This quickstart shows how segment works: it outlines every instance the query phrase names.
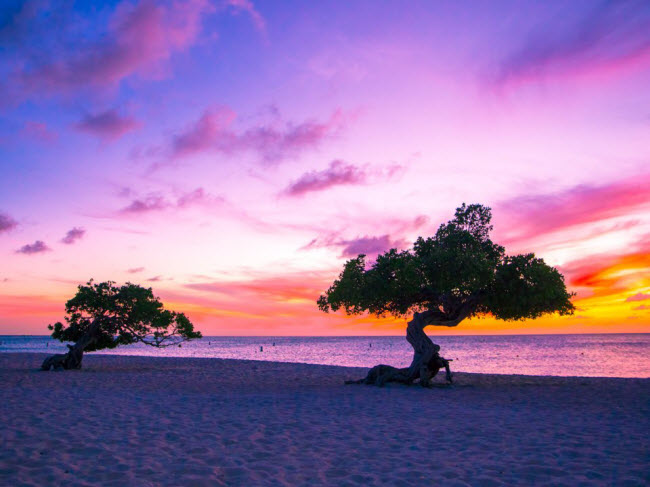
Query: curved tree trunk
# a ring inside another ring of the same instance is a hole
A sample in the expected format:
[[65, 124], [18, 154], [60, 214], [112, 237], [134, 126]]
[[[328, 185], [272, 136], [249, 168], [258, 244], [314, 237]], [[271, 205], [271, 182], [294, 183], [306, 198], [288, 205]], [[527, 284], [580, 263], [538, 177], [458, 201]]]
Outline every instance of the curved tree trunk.
[[440, 347], [432, 342], [424, 331], [425, 327], [431, 325], [452, 326], [456, 324], [434, 320], [435, 312], [425, 312], [421, 313], [415, 312], [412, 320], [408, 322], [406, 338], [414, 350], [414, 354], [411, 365], [406, 368], [397, 368], [386, 365], [380, 365], [373, 367], [365, 378], [355, 381], [346, 381], [346, 384], [371, 384], [382, 386], [388, 382], [397, 382], [411, 385], [416, 379], [420, 379], [420, 386], [429, 387], [431, 381], [443, 366], [446, 370], [446, 380], [451, 384], [452, 378], [449, 366], [449, 361], [439, 355]]
[[69, 349], [68, 353], [64, 354], [58, 354], [48, 357], [42, 364], [41, 369], [47, 371], [51, 369], [58, 370], [81, 369], [82, 365], [83, 353], [86, 347], [95, 342], [101, 324], [97, 318], [91, 324], [85, 334], [73, 345], [67, 345]]

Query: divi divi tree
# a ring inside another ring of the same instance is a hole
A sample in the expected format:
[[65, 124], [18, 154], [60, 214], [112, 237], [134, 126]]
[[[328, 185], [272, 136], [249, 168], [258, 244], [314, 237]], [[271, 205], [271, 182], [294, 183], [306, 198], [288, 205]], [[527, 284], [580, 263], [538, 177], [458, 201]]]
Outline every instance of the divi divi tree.
[[427, 238], [419, 237], [411, 249], [403, 251], [392, 249], [378, 256], [372, 264], [368, 265], [363, 254], [346, 262], [341, 273], [324, 295], [318, 299], [318, 307], [325, 312], [343, 310], [349, 314], [369, 313], [378, 316], [413, 317], [408, 321], [406, 338], [415, 351], [410, 367], [400, 369], [382, 364], [373, 368], [365, 379], [350, 382], [382, 385], [387, 382], [400, 382], [410, 384], [419, 379], [421, 385], [428, 386], [432, 377], [444, 366], [447, 370], [447, 380], [451, 381], [448, 361], [439, 355], [440, 347], [432, 342], [423, 329], [429, 326], [455, 327], [465, 319], [486, 314], [505, 321], [533, 319], [551, 313], [566, 315], [573, 313], [572, 294], [566, 291], [563, 275], [533, 254], [506, 255], [504, 248], [491, 240], [491, 208], [477, 204], [463, 205], [457, 209], [453, 219], [441, 225], [434, 236]]
[[52, 337], [63, 342], [74, 342], [74, 345], [67, 345], [69, 349], [68, 353], [55, 355], [47, 358], [42, 365], [42, 370], [59, 369], [81, 369], [83, 353], [135, 343], [141, 343], [159, 348], [175, 345], [191, 339], [201, 338], [201, 334], [184, 314], [164, 309], [163, 305], [158, 298], [154, 296], [152, 289], [129, 283], [118, 287], [111, 281], [96, 283], [91, 280], [85, 285], [79, 285], [76, 295], [65, 303], [65, 324], [58, 322], [47, 327], [52, 331]]

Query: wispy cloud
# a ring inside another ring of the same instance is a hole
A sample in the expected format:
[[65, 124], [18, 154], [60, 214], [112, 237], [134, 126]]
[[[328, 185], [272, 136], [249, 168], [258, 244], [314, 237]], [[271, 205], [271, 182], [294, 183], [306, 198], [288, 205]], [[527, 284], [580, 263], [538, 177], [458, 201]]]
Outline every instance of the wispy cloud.
[[[339, 257], [346, 258], [354, 257], [362, 253], [373, 259], [378, 254], [393, 248], [404, 249], [410, 246], [410, 238], [423, 232], [426, 236], [430, 229], [430, 219], [425, 215], [417, 215], [409, 219], [393, 218], [385, 217], [381, 219], [373, 220], [372, 228], [379, 228], [386, 232], [379, 235], [364, 235], [352, 237], [345, 235], [346, 231], [335, 231], [325, 230], [319, 235], [301, 248], [302, 251], [321, 248], [328, 248], [340, 251]], [[358, 223], [347, 225], [353, 228], [358, 228]]]
[[631, 309], [637, 311], [642, 310], [650, 310], [650, 306], [646, 305], [640, 305], [638, 306], [634, 307]]
[[120, 115], [116, 110], [108, 110], [103, 112], [92, 115], [91, 113], [87, 115], [75, 125], [78, 130], [92, 134], [106, 140], [114, 140], [118, 139], [127, 133], [140, 127], [142, 124], [132, 117]]
[[567, 278], [567, 282], [575, 289], [580, 289], [597, 296], [619, 295], [621, 299], [626, 295], [625, 302], [636, 302], [650, 299], [650, 295], [642, 293], [630, 294], [635, 290], [648, 285], [647, 278], [650, 267], [650, 246], [645, 236], [641, 238], [638, 243], [631, 246], [621, 253], [598, 255], [567, 263], [561, 266], [560, 270]]
[[341, 160], [333, 160], [326, 169], [318, 171], [310, 171], [303, 174], [293, 182], [284, 190], [283, 194], [289, 196], [303, 196], [305, 193], [323, 191], [335, 186], [368, 184], [390, 179], [405, 170], [405, 167], [399, 164], [393, 164], [383, 167], [377, 167], [373, 168], [368, 165], [360, 166], [354, 165]]
[[[52, 93], [68, 92], [79, 88], [112, 86], [132, 75], [138, 75], [145, 78], [160, 77], [161, 67], [173, 53], [183, 51], [195, 42], [200, 32], [202, 15], [214, 9], [208, 0], [192, 0], [185, 2], [162, 3], [151, 0], [142, 0], [136, 3], [125, 1], [118, 4], [110, 18], [104, 32], [93, 41], [70, 36], [78, 35], [78, 30], [72, 28], [74, 16], [58, 19], [70, 24], [65, 28], [52, 29], [51, 24], [41, 21], [57, 11], [46, 6], [30, 16], [24, 16], [13, 20], [27, 26], [22, 31], [31, 29], [33, 34], [42, 37], [41, 42], [48, 46], [47, 51], [29, 56], [10, 79], [24, 91]], [[62, 32], [68, 35], [64, 43], [51, 31]], [[74, 50], [68, 47], [76, 42]]]
[[74, 227], [66, 233], [66, 235], [62, 238], [61, 242], [65, 244], [72, 244], [81, 239], [85, 235], [86, 231], [82, 228]]
[[136, 214], [162, 210], [169, 207], [170, 203], [165, 200], [162, 196], [148, 196], [144, 198], [133, 200], [130, 204], [120, 210], [121, 213], [128, 214]]
[[182, 193], [175, 197], [168, 197], [158, 194], [151, 194], [145, 197], [132, 200], [128, 205], [120, 210], [120, 214], [141, 214], [176, 208], [181, 209], [196, 205], [218, 205], [224, 203], [224, 198], [217, 196], [213, 196], [200, 187], [188, 192]]
[[21, 131], [23, 135], [31, 139], [49, 143], [54, 142], [58, 139], [58, 134], [54, 131], [49, 128], [46, 123], [35, 121], [27, 121], [24, 125], [22, 131]]
[[137, 267], [135, 268], [131, 268], [127, 269], [127, 273], [133, 274], [135, 273], [139, 273], [145, 270], [145, 268], [143, 267]]
[[233, 12], [246, 12], [250, 17], [253, 24], [260, 33], [266, 34], [266, 22], [262, 15], [256, 9], [252, 1], [248, 0], [226, 0], [227, 5], [232, 8]]
[[178, 158], [204, 151], [211, 151], [229, 154], [252, 152], [258, 154], [263, 161], [269, 163], [295, 157], [304, 151], [318, 147], [325, 139], [338, 133], [344, 122], [344, 115], [338, 110], [326, 121], [308, 120], [298, 123], [291, 122], [262, 124], [240, 131], [235, 130], [232, 125], [237, 115], [228, 108], [220, 107], [207, 109], [199, 119], [172, 139], [171, 148], [171, 158]]
[[12, 218], [8, 215], [4, 213], [0, 213], [0, 233], [8, 232], [12, 230], [18, 226], [18, 223]]
[[402, 248], [408, 244], [404, 239], [393, 240], [389, 234], [378, 236], [365, 236], [350, 240], [342, 240], [337, 244], [342, 247], [342, 256], [350, 258], [362, 254], [373, 256], [386, 251], [392, 248]]
[[638, 293], [636, 295], [630, 296], [626, 299], [626, 302], [634, 302], [641, 301], [650, 300], [650, 294]]
[[282, 302], [303, 300], [314, 303], [322, 291], [328, 286], [329, 274], [302, 274], [298, 275], [268, 276], [259, 276], [252, 280], [242, 281], [215, 281], [186, 284], [186, 288], [227, 296], [232, 296], [248, 302], [252, 296], [264, 301]]
[[517, 239], [525, 239], [575, 226], [625, 215], [650, 203], [650, 175], [643, 174], [631, 178], [600, 185], [578, 185], [559, 192], [553, 193], [520, 196], [500, 203], [495, 214], [505, 214], [510, 221], [510, 227], [517, 230], [511, 237]]
[[285, 194], [292, 196], [301, 196], [308, 192], [321, 191], [339, 185], [344, 185], [363, 184], [366, 180], [366, 172], [361, 168], [352, 164], [348, 164], [341, 160], [335, 160], [330, 163], [329, 168], [319, 171], [312, 171], [305, 173], [287, 187]]
[[364, 254], [372, 258], [392, 248], [404, 249], [409, 243], [404, 239], [400, 238], [393, 238], [390, 234], [385, 234], [377, 236], [369, 236], [367, 235], [349, 239], [340, 238], [337, 234], [331, 234], [322, 238], [318, 238], [313, 240], [301, 250], [326, 247], [339, 249], [341, 253], [339, 257], [346, 258], [353, 258], [360, 254]]
[[543, 26], [536, 32], [532, 33], [525, 44], [506, 58], [499, 67], [495, 80], [498, 85], [506, 85], [534, 81], [550, 77], [562, 77], [588, 74], [607, 75], [629, 69], [650, 66], [650, 32], [647, 27], [650, 20], [650, 4], [644, 0], [622, 0], [624, 1], [594, 3], [592, 11], [578, 23], [558, 28], [561, 22], [555, 22]]
[[231, 133], [229, 128], [236, 115], [231, 109], [224, 107], [207, 109], [197, 121], [186, 130], [173, 138], [172, 143], [172, 155], [175, 157], [181, 157], [220, 146], [222, 150], [234, 143], [229, 139], [236, 136]]
[[20, 249], [16, 250], [16, 253], [25, 254], [29, 255], [41, 253], [46, 252], [51, 250], [43, 241], [38, 240], [31, 244], [27, 244], [21, 247]]

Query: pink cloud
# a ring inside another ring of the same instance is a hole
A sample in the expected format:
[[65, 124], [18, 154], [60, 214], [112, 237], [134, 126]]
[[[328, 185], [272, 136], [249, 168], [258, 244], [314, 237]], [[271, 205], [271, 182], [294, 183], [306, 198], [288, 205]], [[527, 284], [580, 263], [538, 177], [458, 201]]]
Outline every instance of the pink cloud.
[[626, 299], [626, 302], [633, 302], [649, 300], [650, 298], [650, 294], [638, 293], [632, 296], [631, 296]]
[[308, 120], [297, 124], [289, 122], [282, 126], [276, 123], [254, 127], [238, 132], [231, 128], [236, 114], [231, 110], [224, 107], [205, 111], [198, 120], [185, 131], [173, 138], [171, 149], [172, 157], [177, 158], [208, 150], [229, 154], [241, 152], [256, 152], [264, 162], [274, 162], [287, 158], [294, 157], [305, 150], [316, 148], [327, 138], [336, 134], [344, 122], [344, 118], [340, 111], [336, 111], [327, 121]]
[[138, 214], [161, 210], [169, 207], [169, 203], [161, 196], [149, 196], [143, 199], [135, 199], [127, 206], [119, 212], [127, 214]]
[[87, 115], [79, 122], [75, 125], [77, 129], [91, 134], [107, 140], [114, 140], [119, 138], [125, 134], [136, 129], [142, 125], [134, 118], [127, 116], [122, 116], [115, 110], [107, 110], [107, 111], [92, 115]]
[[41, 64], [23, 70], [18, 76], [19, 83], [27, 92], [65, 92], [82, 87], [99, 87], [115, 85], [134, 74], [147, 78], [159, 77], [161, 67], [173, 53], [185, 50], [197, 39], [201, 29], [201, 20], [204, 13], [214, 9], [208, 0], [194, 0], [157, 5], [153, 0], [143, 0], [137, 3], [123, 2], [118, 5], [109, 21], [107, 30], [101, 41], [79, 44], [76, 49], [52, 53], [52, 58]]
[[27, 121], [24, 125], [22, 132], [27, 137], [44, 142], [49, 142], [47, 143], [55, 142], [58, 138], [58, 134], [54, 131], [50, 130], [46, 124], [41, 122], [33, 121]]
[[293, 299], [303, 299], [315, 302], [322, 291], [327, 288], [329, 281], [329, 273], [307, 275], [303, 274], [295, 275], [264, 277], [260, 276], [251, 281], [218, 281], [186, 284], [185, 286], [190, 289], [229, 296], [233, 296], [250, 303], [250, 298], [255, 297], [259, 301], [281, 302]]
[[206, 110], [197, 121], [187, 131], [173, 138], [172, 147], [172, 152], [175, 157], [180, 157], [213, 148], [217, 145], [225, 147], [231, 144], [230, 140], [233, 136], [229, 131], [229, 127], [235, 117], [235, 113], [228, 108], [221, 107]]
[[520, 196], [498, 204], [496, 215], [505, 214], [510, 221], [509, 227], [517, 229], [515, 239], [526, 239], [545, 233], [549, 233], [578, 225], [626, 215], [630, 212], [650, 203], [650, 175], [642, 175], [602, 185], [579, 185], [557, 193]]
[[515, 85], [552, 77], [557, 78], [607, 76], [616, 75], [633, 69], [646, 69], [650, 64], [650, 39], [646, 26], [650, 18], [649, 11], [640, 8], [642, 1], [628, 0], [617, 2], [606, 2], [594, 8], [591, 13], [582, 22], [567, 29], [553, 29], [549, 27], [531, 35], [528, 42], [501, 63], [495, 80], [498, 85]]
[[[402, 236], [415, 234], [415, 232], [426, 235], [431, 231], [436, 231], [430, 225], [430, 219], [425, 215], [417, 215], [411, 219], [385, 218], [373, 219], [373, 228], [381, 228], [385, 233], [378, 236], [367, 235], [351, 238], [342, 236], [342, 232], [324, 230], [321, 235], [313, 239], [299, 250], [307, 250], [321, 248], [341, 249], [340, 257], [356, 257], [360, 252], [373, 258], [378, 254], [393, 248], [404, 249], [409, 246], [409, 241]], [[359, 221], [347, 222], [349, 228], [355, 228], [368, 223], [360, 219]]]
[[72, 244], [79, 240], [84, 236], [86, 232], [83, 228], [74, 227], [66, 233], [65, 237], [60, 242], [67, 244]]
[[304, 174], [295, 181], [285, 190], [285, 194], [292, 196], [301, 196], [309, 192], [322, 191], [334, 186], [343, 185], [363, 184], [366, 179], [366, 174], [364, 170], [352, 164], [348, 164], [341, 160], [333, 160], [327, 169], [320, 171], [311, 171]]
[[[643, 276], [646, 269], [650, 267], [650, 245], [647, 236], [640, 237], [637, 243], [626, 247], [622, 252], [594, 255], [567, 263], [559, 267], [560, 272], [567, 278], [567, 282], [573, 287], [580, 289], [579, 293], [580, 297], [585, 297], [585, 292], [591, 295], [618, 295], [622, 293], [629, 293], [630, 279], [636, 279]], [[638, 293], [627, 297], [626, 302], [636, 302], [650, 299], [650, 295]]]
[[202, 204], [221, 203], [223, 202], [223, 198], [213, 196], [209, 194], [201, 187], [200, 187], [190, 192], [185, 193], [178, 197], [176, 201], [176, 206], [180, 208], [188, 207], [193, 205]]
[[370, 256], [375, 256], [392, 248], [401, 248], [406, 245], [406, 241], [402, 239], [396, 240], [392, 240], [389, 234], [378, 236], [365, 236], [350, 240], [343, 240], [336, 244], [342, 247], [342, 252], [340, 256], [350, 258], [355, 257], [360, 254], [364, 254]]
[[340, 257], [349, 258], [355, 257], [360, 254], [364, 254], [373, 257], [392, 248], [403, 248], [407, 245], [407, 241], [403, 239], [394, 239], [388, 234], [377, 236], [364, 236], [351, 239], [344, 239], [339, 237], [335, 234], [331, 234], [321, 238], [316, 238], [306, 245], [302, 250], [325, 247], [341, 249]]
[[0, 233], [8, 232], [12, 230], [18, 226], [18, 223], [12, 218], [8, 215], [0, 212]]
[[143, 267], [137, 267], [135, 268], [131, 268], [127, 269], [127, 273], [133, 274], [135, 273], [139, 273], [145, 270], [145, 268]]
[[233, 9], [236, 12], [242, 11], [245, 12], [250, 16], [251, 20], [258, 31], [264, 34], [266, 33], [266, 22], [260, 13], [256, 10], [254, 4], [249, 0], [226, 0], [227, 5]]
[[29, 255], [46, 252], [51, 250], [42, 240], [38, 240], [31, 244], [27, 244], [21, 247], [20, 249], [16, 250], [16, 253], [26, 254]]
[[196, 205], [219, 205], [224, 203], [224, 198], [209, 194], [204, 189], [199, 187], [192, 191], [181, 194], [174, 198], [167, 198], [161, 195], [155, 194], [148, 195], [144, 198], [135, 199], [128, 205], [119, 211], [123, 214], [140, 214], [165, 210], [174, 208], [181, 209]]
[[650, 310], [650, 306], [646, 305], [638, 305], [640, 306], [633, 307], [632, 310]]

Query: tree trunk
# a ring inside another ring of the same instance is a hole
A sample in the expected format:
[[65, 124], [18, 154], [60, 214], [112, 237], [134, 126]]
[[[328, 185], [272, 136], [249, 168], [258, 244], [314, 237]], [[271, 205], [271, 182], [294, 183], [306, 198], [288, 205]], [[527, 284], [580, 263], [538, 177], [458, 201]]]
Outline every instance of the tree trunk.
[[73, 345], [67, 345], [69, 351], [65, 354], [58, 354], [48, 357], [43, 363], [40, 369], [47, 371], [52, 369], [57, 370], [81, 369], [82, 365], [83, 353], [86, 347], [95, 342], [100, 327], [100, 323], [99, 319], [95, 319], [90, 325], [88, 329], [80, 339]]
[[406, 368], [397, 368], [386, 365], [380, 365], [373, 367], [365, 378], [355, 381], [346, 381], [346, 384], [371, 384], [382, 386], [388, 382], [397, 382], [411, 385], [416, 379], [420, 378], [420, 386], [429, 387], [431, 381], [442, 367], [446, 368], [446, 380], [451, 383], [452, 379], [448, 361], [439, 355], [440, 347], [432, 342], [423, 330], [426, 326], [440, 324], [444, 326], [451, 326], [446, 323], [438, 323], [432, 320], [433, 313], [427, 312], [421, 313], [415, 312], [412, 320], [408, 322], [406, 338], [414, 350], [414, 354], [411, 365]]

